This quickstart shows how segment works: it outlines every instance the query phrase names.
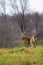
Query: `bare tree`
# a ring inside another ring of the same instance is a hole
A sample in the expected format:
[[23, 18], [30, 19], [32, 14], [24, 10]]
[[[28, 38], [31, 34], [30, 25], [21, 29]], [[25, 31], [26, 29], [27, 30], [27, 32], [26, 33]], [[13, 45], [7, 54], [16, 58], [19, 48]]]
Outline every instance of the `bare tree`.
[[37, 37], [39, 33], [40, 33], [39, 30], [39, 25], [41, 17], [40, 14], [39, 15], [36, 11], [35, 16], [35, 22], [33, 23], [35, 23], [36, 35]]
[[[0, 16], [1, 14], [4, 18], [3, 22], [7, 22], [5, 21], [7, 20], [6, 17], [6, 4], [5, 0], [0, 0], [0, 7], [1, 5], [0, 12]], [[4, 23], [4, 24], [5, 24], [6, 23]]]
[[0, 6], [1, 6], [0, 10], [0, 14], [3, 14], [1, 15], [6, 14], [5, 4], [5, 0], [0, 0]]
[[[13, 13], [14, 11], [17, 15], [17, 21], [21, 30], [21, 31], [23, 34], [26, 29], [26, 21], [25, 14], [29, 11], [28, 0], [11, 0], [13, 1], [10, 0], [12, 8], [13, 8]], [[18, 7], [18, 5], [19, 5], [19, 6]]]

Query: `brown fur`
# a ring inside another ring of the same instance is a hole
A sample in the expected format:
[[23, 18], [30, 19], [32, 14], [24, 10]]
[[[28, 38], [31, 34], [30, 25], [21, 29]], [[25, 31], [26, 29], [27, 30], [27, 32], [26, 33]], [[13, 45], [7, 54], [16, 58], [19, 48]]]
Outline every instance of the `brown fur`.
[[35, 43], [37, 39], [38, 38], [34, 36], [28, 37], [30, 36], [23, 36], [22, 39], [24, 40], [25, 44], [27, 44], [28, 47], [29, 43], [32, 47], [34, 42]]

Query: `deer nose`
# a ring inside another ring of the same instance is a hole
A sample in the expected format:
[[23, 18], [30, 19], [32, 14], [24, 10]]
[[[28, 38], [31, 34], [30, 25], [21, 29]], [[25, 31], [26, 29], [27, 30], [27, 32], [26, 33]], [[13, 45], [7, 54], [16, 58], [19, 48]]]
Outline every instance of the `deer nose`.
[[21, 37], [23, 37], [25, 35], [22, 33]]

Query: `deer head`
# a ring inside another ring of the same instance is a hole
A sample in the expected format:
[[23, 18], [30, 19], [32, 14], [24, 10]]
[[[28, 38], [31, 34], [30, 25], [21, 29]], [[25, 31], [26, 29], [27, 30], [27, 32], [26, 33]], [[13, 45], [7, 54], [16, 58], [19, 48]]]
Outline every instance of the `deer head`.
[[25, 33], [25, 31], [22, 32], [19, 28], [19, 32], [21, 35], [21, 37], [25, 36], [26, 31]]

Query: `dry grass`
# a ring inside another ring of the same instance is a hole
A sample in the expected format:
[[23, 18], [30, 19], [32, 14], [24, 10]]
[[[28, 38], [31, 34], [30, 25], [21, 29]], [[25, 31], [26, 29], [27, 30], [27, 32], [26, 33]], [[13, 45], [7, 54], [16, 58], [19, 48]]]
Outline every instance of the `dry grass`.
[[29, 48], [23, 47], [19, 48], [21, 47], [17, 47], [10, 49], [12, 48], [8, 49], [9, 48], [3, 49], [5, 48], [1, 49], [0, 50], [0, 65], [43, 65], [43, 46], [37, 46], [36, 48], [28, 47]]

